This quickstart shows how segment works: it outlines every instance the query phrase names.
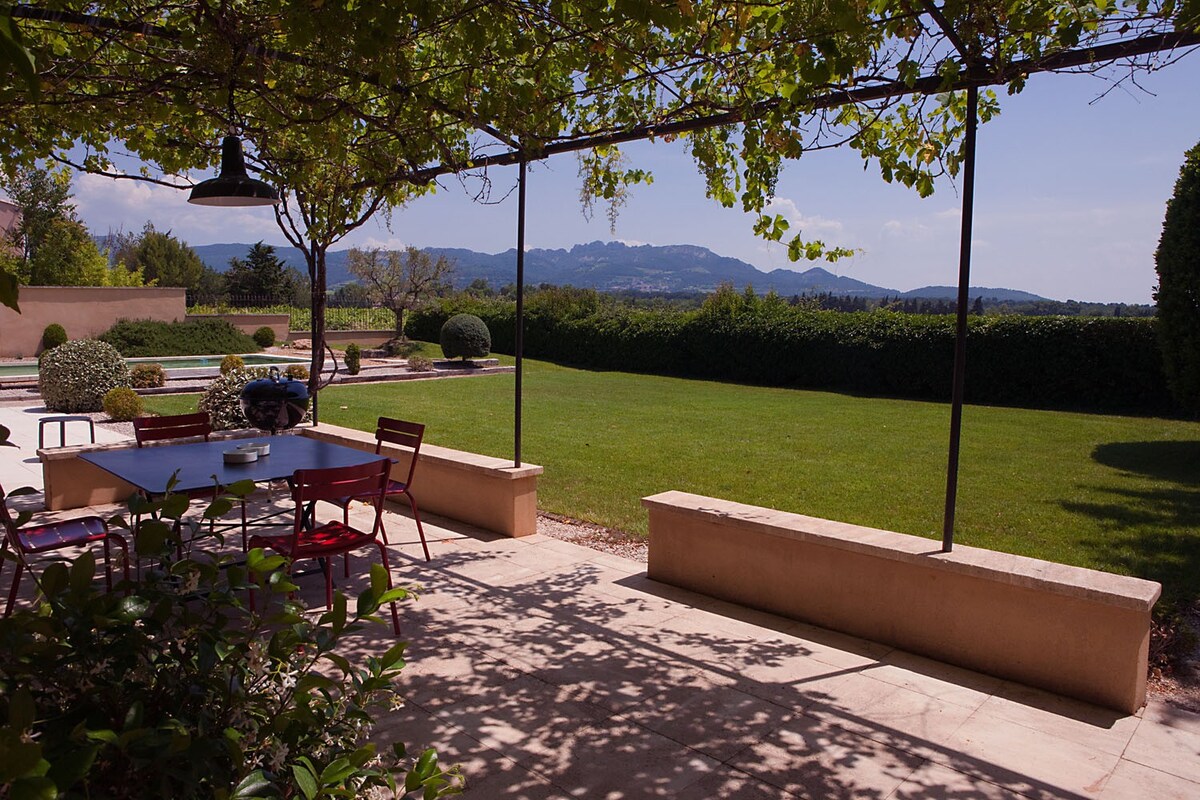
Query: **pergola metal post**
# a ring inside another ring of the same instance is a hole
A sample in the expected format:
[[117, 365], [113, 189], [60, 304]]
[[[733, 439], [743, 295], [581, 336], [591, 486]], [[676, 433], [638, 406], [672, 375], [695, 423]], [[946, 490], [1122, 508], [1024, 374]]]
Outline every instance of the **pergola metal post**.
[[514, 467], [521, 467], [522, 415], [523, 336], [524, 308], [524, 270], [527, 162], [523, 156], [519, 162], [516, 273], [516, 307], [514, 341], [515, 361], [514, 424]]
[[959, 278], [957, 298], [956, 332], [949, 449], [942, 544], [942, 552], [951, 552], [953, 545], [953, 539], [965, 376], [967, 321], [968, 312], [975, 167], [978, 88], [973, 85], [968, 88], [962, 209], [960, 244]]

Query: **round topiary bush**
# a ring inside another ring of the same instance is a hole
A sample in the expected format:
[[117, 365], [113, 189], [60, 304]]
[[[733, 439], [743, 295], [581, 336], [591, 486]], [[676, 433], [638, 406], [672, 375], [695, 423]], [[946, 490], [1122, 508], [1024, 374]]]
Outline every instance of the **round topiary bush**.
[[348, 374], [353, 375], [359, 374], [361, 367], [361, 350], [357, 344], [351, 343], [346, 347], [344, 358], [344, 363]]
[[233, 430], [251, 427], [240, 409], [240, 397], [243, 387], [252, 380], [268, 377], [270, 371], [265, 366], [234, 369], [217, 378], [204, 393], [198, 405], [198, 411], [208, 412], [213, 430]]
[[246, 365], [244, 361], [240, 356], [231, 354], [224, 357], [220, 366], [220, 371], [222, 375], [227, 374], [234, 370], [240, 369], [244, 369]]
[[141, 398], [133, 389], [126, 387], [117, 387], [108, 391], [104, 396], [102, 401], [103, 409], [113, 421], [129, 421], [143, 414], [143, 403]]
[[276, 340], [274, 330], [266, 325], [256, 330], [252, 336], [254, 340], [260, 347], [265, 348], [273, 346]]
[[165, 383], [165, 373], [161, 365], [156, 363], [140, 363], [133, 366], [130, 371], [130, 383], [133, 388], [153, 388], [162, 387]]
[[112, 388], [129, 386], [129, 370], [119, 352], [110, 345], [93, 339], [81, 339], [67, 342], [43, 353], [39, 362], [39, 391], [49, 410], [66, 412], [101, 411], [103, 398]]
[[65, 328], [61, 325], [57, 323], [53, 323], [45, 327], [42, 338], [42, 342], [44, 350], [50, 350], [64, 343], [68, 340], [67, 334]]
[[446, 358], [462, 357], [464, 359], [488, 356], [491, 346], [490, 333], [485, 323], [479, 317], [469, 314], [457, 314], [446, 321], [441, 329], [440, 336], [441, 347]]
[[310, 377], [308, 368], [300, 364], [289, 364], [284, 371], [284, 375], [294, 380], [306, 380]]

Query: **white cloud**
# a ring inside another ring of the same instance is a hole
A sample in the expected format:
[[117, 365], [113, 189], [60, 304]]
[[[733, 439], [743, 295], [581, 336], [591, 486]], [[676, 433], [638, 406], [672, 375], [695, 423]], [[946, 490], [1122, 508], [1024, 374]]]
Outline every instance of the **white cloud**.
[[187, 204], [188, 191], [132, 179], [120, 179], [88, 174], [76, 176], [73, 186], [74, 200], [79, 216], [93, 233], [101, 235], [111, 230], [139, 231], [148, 220], [160, 231], [170, 231], [176, 236], [192, 244], [262, 240], [281, 245], [283, 240], [270, 207], [244, 208], [214, 208]]
[[823, 233], [842, 233], [844, 229], [843, 223], [839, 220], [816, 216], [810, 216], [803, 214], [792, 199], [775, 197], [771, 200], [764, 209], [766, 213], [782, 215], [792, 226], [789, 233], [810, 237]]

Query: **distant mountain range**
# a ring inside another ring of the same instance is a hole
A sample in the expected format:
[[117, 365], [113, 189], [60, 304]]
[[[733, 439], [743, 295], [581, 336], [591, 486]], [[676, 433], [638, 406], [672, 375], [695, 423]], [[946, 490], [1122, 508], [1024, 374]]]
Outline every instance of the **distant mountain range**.
[[[781, 268], [766, 272], [738, 259], [717, 255], [706, 248], [692, 245], [651, 246], [598, 241], [563, 249], [535, 249], [526, 251], [525, 272], [527, 286], [546, 283], [614, 291], [622, 290], [660, 293], [683, 292], [709, 292], [726, 281], [739, 288], [749, 284], [762, 293], [772, 289], [782, 295], [829, 293], [842, 296], [954, 299], [958, 290], [948, 286], [928, 286], [904, 292], [837, 275], [817, 266], [801, 272]], [[460, 248], [425, 248], [434, 256], [444, 256], [455, 262], [454, 284], [461, 288], [482, 277], [498, 288], [515, 281], [516, 249], [492, 255]], [[252, 245], [239, 243], [193, 246], [205, 264], [223, 273], [232, 258], [245, 258]], [[1003, 288], [971, 287], [970, 296], [998, 302], [1036, 301], [1047, 299], [1028, 292]], [[353, 280], [347, 269], [346, 249], [327, 253], [327, 282], [330, 288]], [[277, 255], [288, 264], [306, 273], [306, 266], [301, 251], [291, 248], [277, 248]]]

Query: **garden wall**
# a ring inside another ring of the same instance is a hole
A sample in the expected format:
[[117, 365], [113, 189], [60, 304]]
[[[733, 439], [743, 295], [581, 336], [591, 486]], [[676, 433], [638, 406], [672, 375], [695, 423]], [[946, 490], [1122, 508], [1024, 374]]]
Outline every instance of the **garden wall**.
[[184, 319], [186, 312], [185, 288], [131, 287], [37, 287], [21, 286], [19, 296], [20, 314], [0, 305], [0, 357], [34, 357], [40, 352], [42, 334], [46, 326], [52, 323], [62, 324], [71, 339], [94, 337], [104, 332], [120, 319], [150, 319], [170, 322]]
[[[363, 347], [379, 347], [396, 336], [394, 330], [330, 330], [326, 329], [325, 338], [328, 343], [336, 347], [355, 343]], [[312, 340], [312, 331], [291, 331], [288, 337], [287, 341], [305, 340]]]
[[938, 541], [673, 491], [642, 499], [649, 512], [648, 578], [893, 646], [950, 663], [1133, 714], [1145, 702], [1151, 611], [1162, 590], [1159, 583], [959, 545], [943, 554]]
[[244, 333], [252, 335], [261, 327], [269, 327], [274, 331], [276, 343], [288, 340], [290, 324], [290, 314], [248, 314], [228, 313], [226, 314], [187, 314], [187, 320], [220, 319], [228, 322]]

